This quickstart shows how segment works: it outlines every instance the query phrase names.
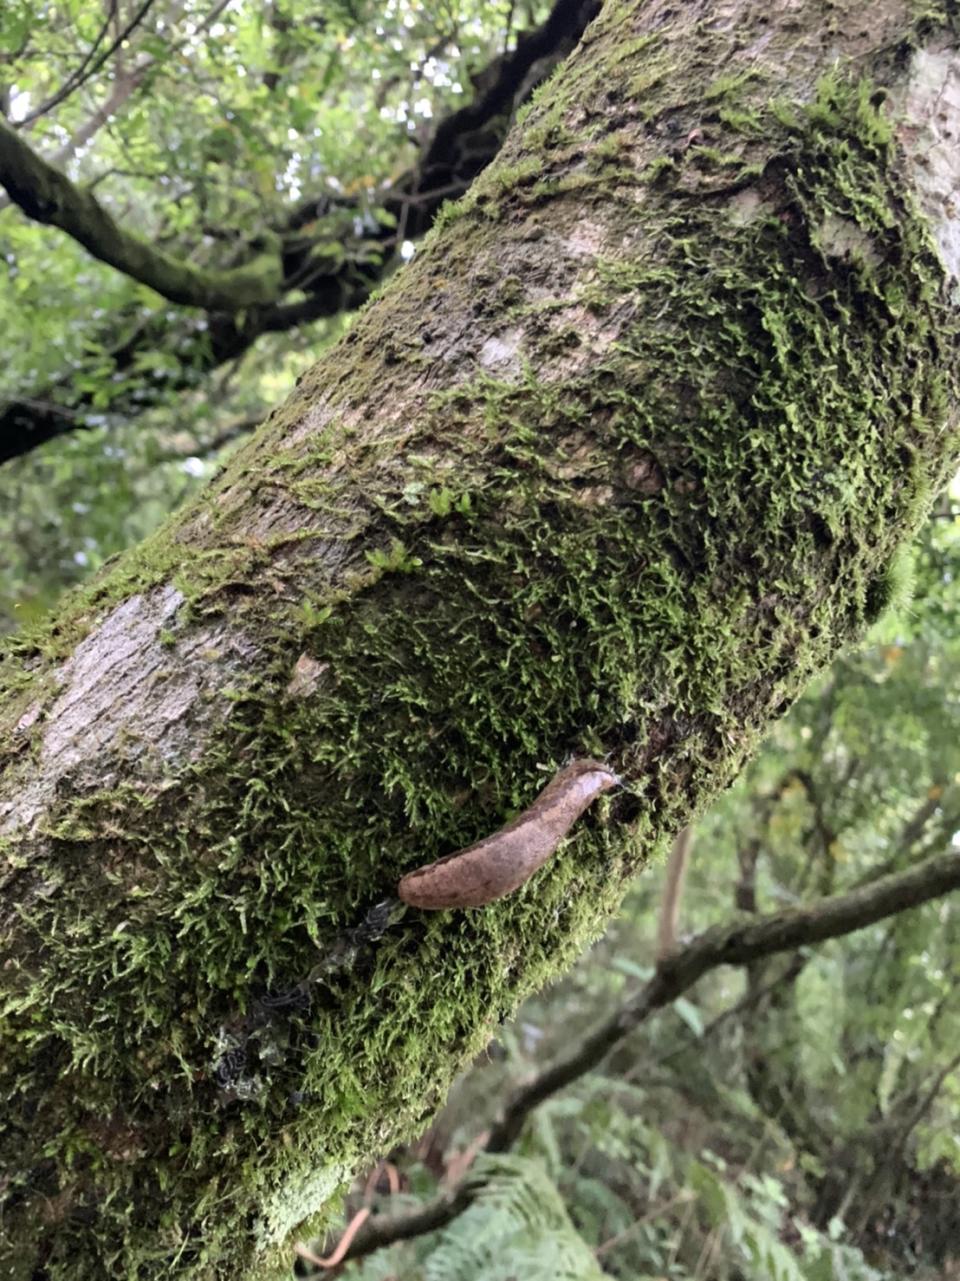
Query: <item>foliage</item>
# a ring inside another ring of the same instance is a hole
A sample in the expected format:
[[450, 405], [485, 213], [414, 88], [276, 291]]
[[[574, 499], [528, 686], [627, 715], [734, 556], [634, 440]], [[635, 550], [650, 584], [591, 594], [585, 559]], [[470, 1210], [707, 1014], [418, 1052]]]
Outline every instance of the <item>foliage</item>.
[[[198, 263], [226, 264], [241, 237], [269, 236], [309, 195], [319, 203], [349, 200], [352, 213], [305, 223], [299, 233], [339, 254], [357, 226], [380, 226], [386, 216], [382, 203], [439, 118], [471, 97], [473, 79], [525, 27], [542, 20], [546, 4], [461, 0], [430, 7], [415, 0], [342, 0], [322, 7], [295, 0], [273, 6], [154, 2], [117, 52], [34, 122], [28, 119], [86, 66], [93, 70], [118, 33], [98, 6], [21, 1], [0, 11], [0, 59], [6, 91], [1, 104], [38, 152], [62, 164], [72, 180], [93, 192], [121, 223]], [[212, 380], [195, 375], [193, 391], [160, 394], [178, 362], [167, 346], [141, 347], [130, 366], [119, 367], [116, 351], [158, 321], [191, 332], [170, 303], [95, 260], [61, 231], [29, 221], [7, 199], [0, 199], [0, 248], [8, 268], [0, 277], [0, 325], [18, 341], [8, 344], [0, 377], [0, 400], [51, 396], [86, 429], [0, 469], [0, 632], [34, 619], [51, 607], [60, 591], [144, 536], [213, 473], [220, 434], [280, 399], [295, 377], [343, 327], [338, 317], [259, 339], [256, 349]], [[138, 395], [155, 407], [145, 417], [135, 414]], [[85, 138], [106, 103], [111, 117]]]
[[[304, 196], [356, 195], [362, 202], [354, 217], [377, 221], [384, 191], [410, 164], [434, 121], [470, 90], [470, 74], [485, 65], [513, 35], [513, 5], [485, 0], [454, 0], [436, 8], [413, 0], [344, 0], [318, 8], [306, 0], [287, 0], [275, 6], [188, 2], [150, 7], [123, 47], [123, 53], [27, 128], [32, 147], [56, 158], [118, 90], [128, 90], [105, 127], [63, 161], [72, 179], [91, 189], [122, 223], [201, 264], [225, 262], [224, 245], [257, 228], [269, 237]], [[98, 345], [96, 321], [120, 313], [131, 331], [170, 304], [97, 262], [56, 229], [43, 229], [9, 204], [0, 214], [0, 243], [8, 265], [0, 287], [0, 321], [25, 339], [9, 350], [0, 379], [0, 397], [41, 387], [70, 368], [73, 386], [92, 389], [107, 406], [114, 395], [111, 352]], [[113, 28], [97, 47], [104, 11], [81, 1], [54, 6], [40, 1], [3, 7], [0, 35], [7, 114], [15, 121], [26, 120], [75, 74], [90, 47], [107, 51]], [[128, 378], [165, 377], [157, 362], [130, 369]], [[538, 21], [545, 6], [523, 6], [514, 20]], [[342, 252], [341, 227], [326, 228], [332, 251]]]
[[469, 1281], [481, 1275], [491, 1281], [510, 1281], [517, 1273], [532, 1281], [599, 1281], [602, 1274], [570, 1220], [561, 1195], [541, 1164], [522, 1157], [481, 1157], [474, 1166], [473, 1179], [477, 1186], [476, 1198], [468, 1211], [445, 1230], [425, 1261], [423, 1281]]
[[187, 500], [213, 475], [233, 448], [233, 442], [220, 446], [219, 441], [236, 429], [238, 440], [256, 424], [268, 404], [282, 397], [301, 371], [340, 326], [324, 322], [300, 333], [298, 340], [266, 340], [257, 351], [246, 356], [236, 379], [214, 379], [209, 395], [181, 396], [174, 416], [166, 406], [134, 422], [116, 422], [73, 433], [0, 466], [0, 633], [35, 622], [54, 606], [64, 589], [86, 579], [111, 557], [148, 536], [174, 508]]

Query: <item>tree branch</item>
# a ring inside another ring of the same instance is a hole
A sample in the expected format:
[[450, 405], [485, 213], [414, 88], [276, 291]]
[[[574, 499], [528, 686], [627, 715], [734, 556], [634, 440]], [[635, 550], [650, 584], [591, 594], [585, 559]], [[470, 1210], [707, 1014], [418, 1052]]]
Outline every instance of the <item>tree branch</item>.
[[687, 824], [676, 837], [672, 845], [665, 876], [658, 923], [657, 956], [658, 960], [668, 955], [674, 950], [684, 885], [693, 839], [693, 827]]
[[[415, 168], [397, 182], [395, 189], [384, 194], [383, 204], [387, 211], [405, 219], [405, 235], [414, 239], [429, 227], [441, 203], [450, 196], [462, 194], [499, 151], [510, 115], [533, 88], [526, 81], [535, 63], [543, 63], [544, 75], [572, 51], [589, 23], [600, 10], [600, 0], [556, 0], [551, 11], [540, 27], [519, 36], [515, 50], [494, 59], [475, 79], [477, 93], [472, 101], [441, 119]], [[314, 220], [326, 204], [325, 198], [314, 195], [304, 200], [288, 214], [280, 229], [287, 235]], [[503, 121], [500, 130], [490, 127], [498, 120]]]
[[102, 40], [116, 11], [116, 4], [112, 3], [103, 26], [81, 65], [76, 72], [72, 73], [58, 91], [16, 123], [18, 128], [28, 125], [62, 102], [84, 83], [96, 74], [141, 22], [155, 0], [144, 0], [139, 9], [110, 45], [91, 66], [91, 60]]
[[[143, 351], [158, 351], [173, 357], [178, 365], [162, 380], [139, 379], [135, 389], [118, 380], [119, 390], [106, 408], [96, 413], [136, 417], [178, 391], [193, 388], [206, 373], [243, 354], [265, 332], [284, 332], [314, 320], [361, 306], [394, 259], [386, 254], [382, 262], [362, 261], [347, 252], [336, 266], [305, 284], [303, 300], [286, 303], [278, 300], [303, 266], [303, 258], [292, 255], [269, 305], [221, 309], [196, 317], [157, 315], [138, 328], [135, 336], [119, 344], [114, 333], [96, 337], [95, 344], [112, 352], [116, 373], [129, 369]], [[457, 162], [469, 131], [484, 123], [506, 96], [508, 83], [518, 95], [534, 58], [558, 62], [575, 43], [599, 6], [597, 0], [558, 0], [543, 25], [523, 38], [523, 51], [495, 60], [496, 77], [488, 69], [480, 78], [491, 81], [482, 93], [484, 108], [472, 104], [451, 114], [456, 126], [442, 122], [416, 171], [387, 196], [384, 206], [400, 218], [406, 208], [405, 234], [412, 238], [426, 231], [446, 196], [462, 193], [499, 150], [503, 136], [486, 129], [482, 148], [471, 139], [469, 174]], [[61, 435], [87, 426], [84, 411], [92, 402], [90, 394], [76, 394], [69, 376], [0, 407], [0, 463], [17, 457]], [[289, 212], [274, 231], [282, 241], [329, 209], [327, 201], [314, 196]], [[381, 227], [367, 236], [365, 243], [382, 245], [395, 233]], [[431, 172], [431, 191], [418, 191], [418, 176]], [[187, 266], [195, 276], [209, 281], [212, 275]], [[225, 271], [225, 280], [236, 282], [239, 276]]]
[[[723, 965], [746, 965], [759, 959], [845, 935], [960, 888], [960, 853], [950, 852], [930, 859], [907, 871], [880, 879], [867, 886], [812, 903], [807, 907], [776, 912], [745, 923], [736, 922], [711, 928], [680, 950], [658, 961], [653, 977], [642, 990], [583, 1040], [578, 1048], [540, 1073], [516, 1092], [493, 1127], [482, 1150], [494, 1153], [506, 1151], [516, 1142], [529, 1115], [543, 1101], [597, 1066], [608, 1053], [655, 1011], [673, 1002], [709, 971]], [[362, 1257], [390, 1243], [429, 1232], [448, 1223], [469, 1205], [474, 1192], [462, 1185], [443, 1194], [411, 1214], [368, 1219], [344, 1254], [347, 1259]]]
[[[115, 78], [110, 95], [87, 119], [63, 145], [49, 157], [49, 163], [59, 169], [70, 161], [76, 152], [86, 145], [140, 85], [146, 72], [152, 64], [151, 59], [127, 74], [119, 75]], [[0, 200], [0, 211], [6, 208], [13, 202], [9, 196], [2, 196]]]
[[75, 186], [65, 174], [34, 152], [27, 142], [4, 122], [0, 120], [0, 180], [12, 199], [31, 220], [59, 227], [101, 261], [148, 286], [172, 302], [213, 310], [231, 312], [276, 301], [283, 287], [279, 254], [262, 256], [257, 261], [229, 271], [205, 270], [171, 255], [121, 227], [91, 192]]
[[882, 878], [869, 886], [818, 901], [804, 908], [789, 909], [750, 921], [713, 927], [676, 953], [660, 962], [652, 979], [642, 991], [588, 1037], [574, 1053], [549, 1068], [514, 1097], [490, 1135], [489, 1151], [503, 1151], [515, 1140], [529, 1111], [540, 1101], [600, 1062], [612, 1046], [629, 1034], [654, 1011], [674, 1001], [708, 971], [721, 965], [744, 965], [773, 954], [845, 935], [960, 887], [960, 855], [951, 852], [929, 860], [905, 872]]

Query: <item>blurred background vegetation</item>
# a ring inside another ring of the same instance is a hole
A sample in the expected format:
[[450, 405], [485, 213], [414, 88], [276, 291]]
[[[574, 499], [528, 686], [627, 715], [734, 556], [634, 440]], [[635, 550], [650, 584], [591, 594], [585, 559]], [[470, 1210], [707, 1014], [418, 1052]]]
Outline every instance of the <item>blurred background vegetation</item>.
[[[550, 61], [525, 68], [502, 101], [464, 123], [456, 162], [416, 207], [437, 125], [487, 95], [526, 32], [540, 31], [558, 5], [471, 2], [271, 3], [38, 4], [9, 0], [0, 17], [0, 92], [5, 117], [127, 226], [200, 264], [229, 265], [286, 232], [308, 238], [316, 277], [304, 278], [302, 252], [272, 313], [224, 316], [178, 306], [93, 258], [60, 230], [42, 225], [9, 200], [0, 209], [0, 323], [7, 337], [0, 400], [36, 418], [42, 446], [17, 448], [0, 468], [0, 633], [56, 607], [60, 594], [148, 532], [210, 477], [225, 455], [350, 321], [350, 306], [330, 304], [330, 288], [355, 304], [410, 255], [443, 191], [463, 189]], [[645, 1022], [597, 1068], [538, 1106], [510, 1155], [475, 1155], [507, 1092], [613, 1012], [653, 974], [665, 868], [642, 875], [619, 920], [565, 980], [529, 1003], [457, 1084], [446, 1108], [420, 1141], [377, 1164], [347, 1198], [345, 1222], [364, 1205], [395, 1212], [429, 1199], [444, 1182], [474, 1180], [470, 1208], [442, 1230], [388, 1247], [344, 1269], [363, 1281], [622, 1277], [636, 1281], [853, 1281], [960, 1277], [960, 918], [956, 901], [944, 898], [823, 945], [709, 973], [688, 994]], [[960, 488], [942, 497], [919, 543], [900, 565], [901, 593], [860, 650], [844, 654], [786, 717], [733, 789], [695, 824], [677, 945], [711, 925], [844, 892], [881, 871], [895, 871], [953, 847], [960, 828], [960, 644], [955, 623], [960, 569]], [[230, 325], [246, 339], [231, 356], [202, 337]], [[317, 1243], [305, 1243], [297, 1274], [312, 1274]]]

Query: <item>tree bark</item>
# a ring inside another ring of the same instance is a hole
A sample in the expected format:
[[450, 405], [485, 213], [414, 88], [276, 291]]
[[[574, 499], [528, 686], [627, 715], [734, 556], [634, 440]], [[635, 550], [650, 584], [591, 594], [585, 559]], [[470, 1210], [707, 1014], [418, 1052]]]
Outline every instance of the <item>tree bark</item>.
[[[69, 600], [54, 622], [20, 641], [0, 675], [0, 936], [4, 940], [0, 1277], [80, 1281], [101, 1277], [272, 1278], [286, 1273], [295, 1231], [322, 1228], [324, 1211], [357, 1162], [415, 1130], [493, 1026], [600, 931], [638, 867], [720, 789], [810, 676], [883, 610], [896, 580], [897, 551], [957, 463], [957, 222], [952, 219], [960, 60], [946, 20], [886, 1], [841, 27], [834, 6], [611, 0], [493, 164], [403, 271], [191, 508]], [[484, 836], [530, 800], [568, 756], [604, 758], [630, 788], [592, 809], [558, 856], [515, 895], [483, 910], [409, 914], [348, 965], [326, 965], [344, 934], [411, 869]], [[252, 1015], [312, 974], [308, 997], [250, 1028]], [[226, 1093], [217, 1084], [225, 1048], [245, 1053]]]

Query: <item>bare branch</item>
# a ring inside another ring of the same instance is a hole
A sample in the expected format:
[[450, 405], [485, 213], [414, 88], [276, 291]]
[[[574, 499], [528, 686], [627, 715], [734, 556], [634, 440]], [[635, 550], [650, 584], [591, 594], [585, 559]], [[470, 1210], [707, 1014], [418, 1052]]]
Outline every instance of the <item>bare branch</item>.
[[657, 953], [658, 960], [667, 956], [674, 950], [684, 885], [693, 839], [693, 829], [688, 824], [676, 837], [672, 846], [667, 865], [658, 926]]
[[[674, 953], [658, 961], [654, 975], [642, 990], [585, 1038], [576, 1050], [553, 1064], [516, 1092], [492, 1128], [483, 1150], [494, 1153], [507, 1151], [519, 1136], [529, 1115], [540, 1103], [597, 1066], [613, 1048], [657, 1010], [671, 1004], [709, 971], [723, 965], [747, 965], [759, 959], [849, 934], [960, 888], [960, 854], [952, 851], [930, 859], [909, 870], [877, 880], [869, 885], [798, 908], [711, 928]], [[370, 1217], [355, 1236], [343, 1258], [360, 1258], [392, 1242], [420, 1235], [445, 1225], [468, 1207], [475, 1191], [467, 1183], [445, 1192], [412, 1214]], [[937, 1077], [937, 1089], [954, 1064]], [[925, 1096], [924, 1108], [933, 1100]]]
[[128, 24], [118, 34], [106, 51], [91, 65], [91, 60], [111, 22], [116, 8], [115, 0], [110, 7], [105, 23], [80, 67], [66, 81], [62, 88], [15, 124], [19, 128], [31, 123], [48, 112], [96, 74], [141, 22], [155, 0], [145, 0]]

